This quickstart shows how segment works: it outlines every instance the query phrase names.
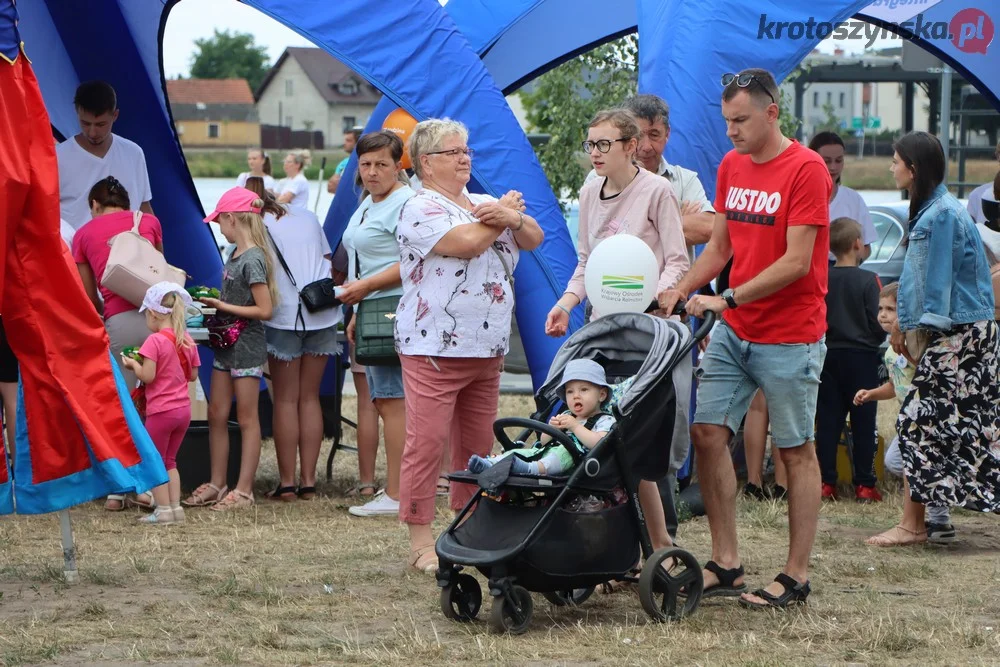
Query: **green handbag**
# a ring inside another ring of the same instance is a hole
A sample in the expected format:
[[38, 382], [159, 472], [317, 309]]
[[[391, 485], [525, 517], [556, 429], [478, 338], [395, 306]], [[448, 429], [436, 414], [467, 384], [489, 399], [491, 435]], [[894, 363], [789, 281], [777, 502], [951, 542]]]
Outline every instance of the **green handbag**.
[[[395, 318], [400, 296], [394, 295], [362, 300], [357, 306], [355, 332], [355, 358], [359, 364], [375, 366], [401, 366], [395, 343]], [[360, 280], [360, 259], [355, 249], [355, 276]]]
[[355, 357], [359, 364], [375, 366], [400, 366], [400, 361], [395, 345], [395, 318], [400, 297], [396, 295], [363, 300], [358, 305], [356, 317], [357, 321], [355, 332]]

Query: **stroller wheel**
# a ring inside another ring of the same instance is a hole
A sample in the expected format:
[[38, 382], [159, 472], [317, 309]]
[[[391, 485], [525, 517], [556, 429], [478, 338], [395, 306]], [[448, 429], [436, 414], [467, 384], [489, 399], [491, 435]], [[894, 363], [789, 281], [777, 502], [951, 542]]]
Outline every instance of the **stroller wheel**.
[[530, 594], [525, 588], [516, 585], [511, 587], [511, 595], [495, 596], [491, 612], [490, 628], [498, 634], [506, 633], [521, 634], [526, 631], [531, 621], [533, 610], [533, 604]]
[[[650, 617], [658, 622], [678, 620], [693, 613], [699, 604], [704, 585], [701, 566], [695, 557], [687, 551], [674, 547], [669, 547], [655, 551], [644, 564], [639, 581], [639, 594], [643, 608]], [[682, 598], [677, 594], [685, 588], [686, 597]]]
[[476, 618], [481, 608], [482, 600], [482, 590], [478, 581], [472, 576], [468, 574], [459, 574], [451, 584], [441, 589], [440, 600], [442, 613], [451, 620], [462, 622], [468, 622]]
[[543, 593], [544, 598], [555, 606], [566, 606], [573, 607], [581, 605], [584, 602], [592, 595], [595, 589], [594, 587], [587, 587], [568, 590], [563, 590]]

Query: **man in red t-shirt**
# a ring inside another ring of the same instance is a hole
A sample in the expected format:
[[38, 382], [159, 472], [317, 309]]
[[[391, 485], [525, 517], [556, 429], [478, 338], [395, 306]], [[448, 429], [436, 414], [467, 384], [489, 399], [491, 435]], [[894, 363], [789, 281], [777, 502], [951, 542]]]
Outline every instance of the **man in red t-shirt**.
[[[723, 317], [701, 362], [696, 412], [692, 433], [701, 488], [713, 538], [713, 555], [705, 569], [705, 596], [741, 596], [740, 604], [753, 607], [781, 607], [805, 601], [809, 591], [807, 568], [820, 506], [820, 473], [813, 443], [817, 395], [826, 349], [825, 344], [831, 178], [820, 156], [781, 134], [779, 126], [779, 91], [773, 76], [763, 69], [751, 69], [723, 76], [722, 110], [734, 148], [725, 156], [718, 170], [713, 234], [704, 252], [676, 288], [659, 295], [660, 308], [668, 311], [717, 276], [732, 256], [731, 287], [718, 296], [694, 295], [687, 303], [687, 312], [698, 317], [711, 309]], [[728, 446], [758, 388], [765, 394], [769, 408], [773, 444], [787, 467], [790, 545], [786, 568], [767, 587], [748, 594], [738, 553], [735, 517], [736, 477]]]

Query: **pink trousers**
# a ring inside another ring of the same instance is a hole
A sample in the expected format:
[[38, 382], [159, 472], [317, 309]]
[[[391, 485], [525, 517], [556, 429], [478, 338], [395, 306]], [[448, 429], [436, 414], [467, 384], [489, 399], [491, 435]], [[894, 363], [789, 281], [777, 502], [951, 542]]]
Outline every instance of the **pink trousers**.
[[176, 456], [185, 436], [191, 421], [191, 411], [190, 406], [186, 406], [148, 415], [145, 423], [146, 429], [163, 460], [166, 470], [176, 469]]
[[[406, 415], [406, 438], [401, 468], [399, 517], [402, 522], [423, 525], [432, 523], [435, 510], [436, 483], [444, 447], [450, 443], [451, 470], [464, 470], [472, 454], [486, 456], [491, 452], [494, 440], [492, 426], [497, 416], [502, 358], [456, 358], [401, 355]], [[478, 489], [473, 485], [452, 483], [450, 494], [451, 509], [459, 510], [469, 501]]]

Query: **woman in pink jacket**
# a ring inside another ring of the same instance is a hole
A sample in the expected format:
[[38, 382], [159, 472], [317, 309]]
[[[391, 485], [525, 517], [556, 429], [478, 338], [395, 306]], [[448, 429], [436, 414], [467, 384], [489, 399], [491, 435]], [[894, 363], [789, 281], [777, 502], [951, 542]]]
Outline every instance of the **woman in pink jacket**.
[[[589, 255], [600, 242], [619, 233], [633, 235], [644, 241], [655, 254], [660, 272], [657, 287], [658, 294], [675, 286], [690, 267], [679, 204], [669, 180], [644, 169], [635, 160], [641, 131], [632, 113], [622, 109], [600, 111], [590, 123], [587, 139], [583, 145], [598, 176], [581, 189], [578, 243], [579, 263], [563, 295], [548, 313], [545, 333], [558, 338], [566, 334], [571, 310], [581, 304], [586, 297], [584, 276]], [[654, 550], [671, 545], [661, 500], [655, 482], [644, 480], [640, 484], [640, 501], [646, 517]]]

